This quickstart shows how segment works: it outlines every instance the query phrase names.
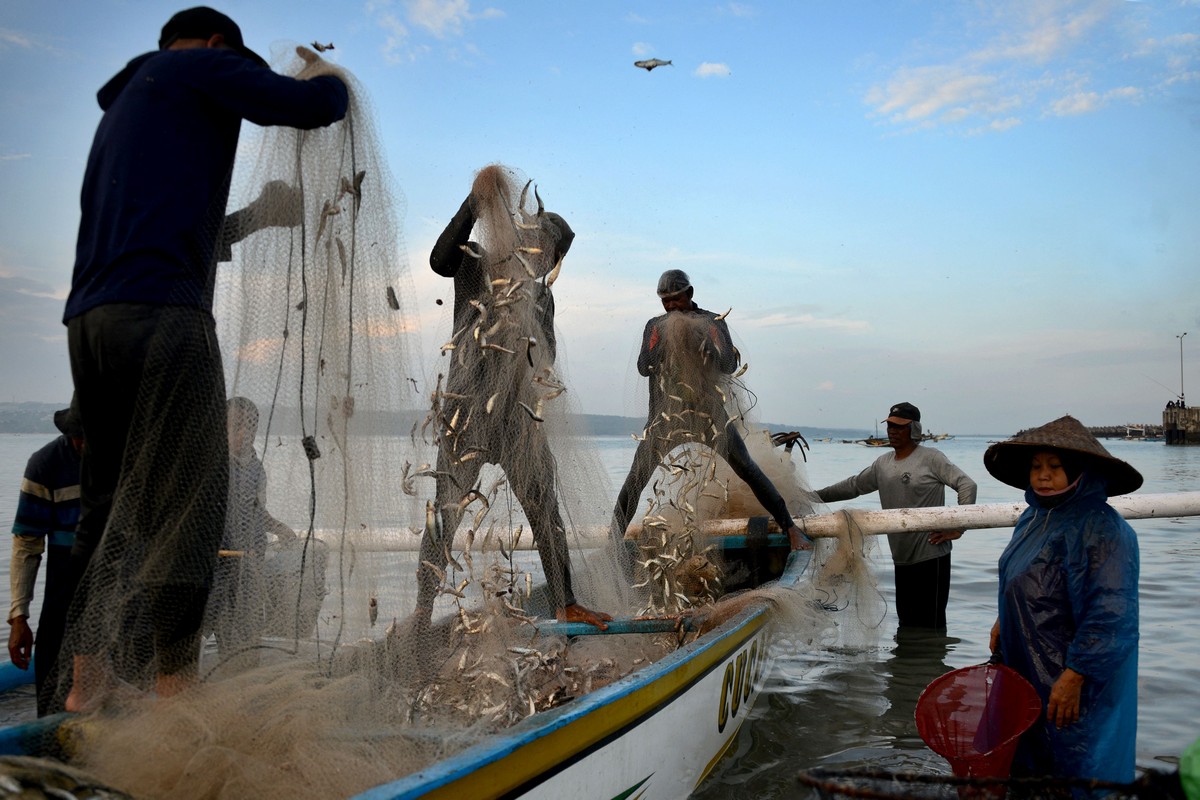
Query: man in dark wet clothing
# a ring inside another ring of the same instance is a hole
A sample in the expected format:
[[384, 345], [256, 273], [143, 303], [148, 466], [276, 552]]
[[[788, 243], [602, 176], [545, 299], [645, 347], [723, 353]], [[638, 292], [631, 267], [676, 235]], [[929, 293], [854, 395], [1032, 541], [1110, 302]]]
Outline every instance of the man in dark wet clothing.
[[[441, 533], [427, 528], [421, 544], [416, 621], [422, 625], [431, 613], [440, 578], [426, 563], [443, 569], [448, 560], [447, 548], [464, 514], [458, 501], [474, 487], [484, 462], [499, 464], [530, 524], [559, 620], [594, 624], [603, 631], [611, 617], [578, 604], [572, 589], [568, 544], [555, 490], [556, 474], [554, 459], [542, 429], [530, 421], [530, 414], [505, 387], [526, 383], [536, 363], [552, 364], [555, 356], [554, 301], [545, 275], [522, 283], [529, 296], [519, 302], [532, 304], [532, 314], [518, 316], [531, 322], [532, 331], [523, 331], [525, 345], [538, 354], [536, 360], [530, 352], [513, 359], [478, 357], [460, 361], [452, 350], [445, 391], [452, 406], [442, 409], [443, 429], [438, 455], [436, 504], [441, 516]], [[437, 240], [429, 259], [435, 273], [454, 280], [454, 328], [466, 340], [484, 313], [500, 314], [497, 294], [489, 285], [488, 258], [482, 246], [469, 238], [477, 220], [474, 195], [468, 197]], [[554, 249], [537, 263], [557, 266], [569, 249], [575, 234], [562, 217], [549, 211], [538, 215], [539, 237]], [[460, 437], [445, 420], [471, 421]], [[492, 398], [504, 398], [493, 405]]]
[[[82, 513], [72, 556], [81, 580], [68, 621], [67, 642], [74, 654], [75, 677], [66, 708], [76, 711], [92, 708], [113, 688], [105, 657], [127, 644], [154, 667], [156, 693], [171, 696], [194, 682], [199, 655], [199, 631], [224, 523], [227, 474], [224, 379], [212, 310], [217, 255], [225, 234], [222, 229], [242, 120], [308, 129], [329, 125], [346, 115], [350, 93], [341, 79], [315, 69], [323, 63], [313, 52], [300, 53], [310, 65], [296, 79], [276, 74], [244, 44], [239, 27], [222, 13], [201, 6], [177, 13], [163, 28], [158, 50], [138, 56], [98, 92], [102, 117], [90, 151], [81, 194], [82, 213], [72, 283], [64, 314], [76, 392], [87, 445], [81, 468]], [[154, 635], [126, 634], [112, 620], [126, 614], [125, 607], [146, 609]]]
[[[714, 313], [700, 308], [692, 299], [694, 291], [689, 278], [682, 270], [672, 269], [662, 273], [656, 290], [666, 313], [649, 320], [645, 325], [637, 366], [640, 374], [649, 378], [649, 411], [644, 437], [639, 441], [630, 470], [619, 494], [613, 515], [612, 536], [621, 540], [634, 515], [642, 492], [661, 461], [676, 446], [692, 441], [706, 443], [727, 461], [736, 475], [748, 485], [759, 502], [788, 536], [793, 549], [812, 549], [811, 541], [794, 522], [782, 496], [750, 456], [739, 432], [730, 422], [722, 401], [675, 402], [680, 408], [672, 407], [670, 391], [683, 386], [683, 393], [695, 398], [710, 393], [698, 386], [701, 375], [673, 376], [669, 387], [662, 377], [666, 372], [678, 372], [680, 366], [671, 364], [667, 344], [667, 325], [673, 314], [686, 315], [693, 324], [705, 319], [703, 348], [706, 359], [722, 374], [731, 374], [740, 364], [740, 354], [733, 344], [727, 324]], [[633, 565], [626, 563], [627, 574]]]

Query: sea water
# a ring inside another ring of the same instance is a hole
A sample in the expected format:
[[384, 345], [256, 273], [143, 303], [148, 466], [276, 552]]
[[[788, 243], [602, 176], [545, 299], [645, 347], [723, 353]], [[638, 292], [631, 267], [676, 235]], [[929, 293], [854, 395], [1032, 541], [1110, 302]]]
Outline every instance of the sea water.
[[[771, 797], [804, 796], [794, 776], [801, 769], [856, 767], [949, 772], [945, 762], [926, 748], [917, 734], [913, 715], [920, 691], [942, 672], [983, 662], [988, 658], [988, 638], [996, 613], [997, 562], [1012, 529], [970, 531], [954, 544], [947, 634], [896, 635], [891, 565], [885, 544], [875, 549], [874, 572], [889, 610], [878, 624], [876, 642], [869, 646], [781, 653], [764, 692], [730, 751], [695, 795], [706, 800], [738, 796]], [[1200, 518], [1133, 521], [1141, 552], [1138, 765], [1172, 770], [1179, 753], [1200, 734], [1200, 620], [1195, 609], [1200, 598]], [[1105, 440], [1108, 451], [1136, 467], [1146, 479], [1140, 493], [1193, 491], [1200, 487], [1200, 447], [1167, 447], [1161, 443]], [[820, 487], [857, 473], [885, 451], [851, 444], [813, 441], [804, 464], [811, 486]], [[982, 467], [983, 450], [998, 436], [957, 436], [934, 445], [979, 483], [978, 503], [1020, 502], [1021, 493], [994, 480]], [[54, 437], [47, 435], [0, 434], [0, 521], [13, 518], [20, 479], [28, 455]], [[630, 438], [597, 437], [593, 440], [614, 494], [630, 464], [635, 444]], [[878, 496], [870, 495], [831, 507], [878, 508]], [[8, 559], [0, 556], [0, 585], [7, 583]], [[38, 619], [41, 592], [40, 583], [30, 617]]]

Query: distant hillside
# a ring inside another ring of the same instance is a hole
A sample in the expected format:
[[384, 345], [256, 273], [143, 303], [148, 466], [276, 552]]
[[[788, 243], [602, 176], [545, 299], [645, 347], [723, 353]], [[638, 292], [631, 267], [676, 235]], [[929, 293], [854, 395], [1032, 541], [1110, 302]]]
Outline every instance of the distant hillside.
[[[55, 433], [53, 413], [66, 405], [32, 402], [0, 403], [0, 433]], [[630, 417], [610, 415], [582, 415], [582, 427], [592, 435], [601, 436], [627, 436], [641, 433], [645, 423], [645, 417]], [[869, 431], [858, 429], [824, 428], [808, 426], [794, 426], [776, 423], [764, 423], [771, 432], [799, 430], [809, 441], [827, 437], [837, 439], [856, 439], [870, 435]], [[414, 417], [411, 412], [397, 415], [394, 427], [406, 433], [411, 428]], [[277, 421], [282, 421], [287, 415], [277, 415]]]
[[67, 405], [66, 401], [62, 405], [36, 402], [20, 402], [18, 403], [0, 403], [0, 433], [53, 433], [57, 432], [53, 422], [53, 413]]
[[[593, 435], [602, 436], [624, 436], [641, 433], [645, 424], [645, 418], [605, 415], [581, 415], [584, 427]], [[809, 440], [824, 438], [844, 439], [856, 439], [871, 435], [869, 431], [862, 429], [824, 428], [808, 426], [798, 426], [775, 423], [761, 423], [771, 432], [788, 432], [798, 430]]]

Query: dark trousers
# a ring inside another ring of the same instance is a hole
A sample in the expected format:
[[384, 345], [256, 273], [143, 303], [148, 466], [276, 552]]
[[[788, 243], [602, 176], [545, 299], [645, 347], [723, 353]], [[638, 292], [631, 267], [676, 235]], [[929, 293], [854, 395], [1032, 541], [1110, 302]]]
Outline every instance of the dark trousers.
[[70, 568], [71, 546], [48, 544], [46, 578], [42, 609], [38, 620], [34, 650], [34, 667], [37, 696], [37, 713], [39, 717], [62, 711], [69, 685], [61, 686], [59, 656], [69, 607], [74, 591]]
[[[72, 558], [79, 584], [68, 618], [66, 642], [73, 654], [126, 656], [126, 663], [152, 664], [160, 675], [195, 667], [199, 654], [199, 632], [224, 524], [228, 482], [228, 463], [223, 372], [212, 315], [194, 308], [116, 303], [95, 308], [67, 323], [71, 364], [85, 440], [81, 469], [81, 516]], [[122, 629], [133, 620], [143, 620], [132, 630]]]
[[[646, 436], [639, 442], [629, 471], [620, 492], [614, 509], [611, 534], [614, 539], [621, 540], [636, 512], [641, 495], [657, 467], [672, 449], [687, 440], [655, 435], [658, 423], [652, 419]], [[786, 503], [773, 484], [751, 458], [743, 440], [733, 425], [725, 425], [724, 434], [710, 444], [716, 453], [727, 461], [736, 475], [748, 485], [757, 499], [785, 532], [794, 524], [787, 508]]]
[[948, 553], [940, 557], [906, 565], [895, 564], [896, 609], [901, 626], [941, 629], [946, 628], [946, 611], [949, 594], [952, 556]]
[[[529, 522], [550, 591], [558, 609], [576, 604], [570, 573], [569, 551], [555, 487], [557, 474], [552, 453], [544, 434], [520, 417], [525, 413], [518, 408], [506, 410], [512, 421], [511, 430], [524, 431], [518, 445], [505, 448], [500, 452], [518, 454], [522, 461], [520, 465], [513, 464], [507, 455], [495, 456]], [[437, 594], [439, 578], [424, 562], [444, 568], [448, 561], [448, 551], [464, 512], [458, 501], [474, 487], [485, 459], [457, 460], [444, 442], [438, 452], [436, 502], [440, 511], [441, 531], [424, 531], [420, 552], [421, 565], [418, 569], [418, 607], [429, 608]], [[498, 442], [501, 433], [497, 431], [494, 438], [485, 434], [479, 440], [484, 443]]]

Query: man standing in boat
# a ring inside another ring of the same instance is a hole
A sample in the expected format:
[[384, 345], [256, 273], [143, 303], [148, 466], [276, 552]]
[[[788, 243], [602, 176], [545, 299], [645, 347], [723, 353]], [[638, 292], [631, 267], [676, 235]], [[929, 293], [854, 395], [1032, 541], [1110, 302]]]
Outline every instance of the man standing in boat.
[[[556, 490], [556, 464], [539, 417], [541, 406], [566, 388], [556, 385], [553, 283], [575, 235], [563, 217], [541, 209], [526, 222], [513, 220], [513, 184], [510, 172], [498, 164], [479, 171], [471, 192], [439, 237], [429, 257], [432, 271], [454, 280], [453, 326], [456, 331], [444, 392], [440, 393], [436, 502], [441, 524], [427, 527], [421, 543], [417, 606], [413, 620], [418, 627], [428, 624], [442, 571], [450, 558], [447, 550], [465, 510], [485, 461], [499, 465], [529, 522], [559, 620], [589, 623], [604, 631], [611, 616], [579, 605], [574, 594], [566, 533]], [[514, 203], [522, 215], [524, 194]], [[470, 238], [478, 223], [479, 242]], [[550, 390], [539, 399], [538, 385]]]
[[[844, 501], [878, 490], [882, 509], [938, 507], [945, 505], [945, 487], [957, 491], [959, 505], [973, 504], [976, 498], [977, 484], [940, 451], [918, 444], [922, 434], [920, 410], [911, 403], [903, 402], [891, 407], [885, 420], [891, 452], [881, 456], [859, 474], [818, 490], [817, 494], [823, 502]], [[960, 538], [962, 531], [889, 533], [888, 540], [894, 563], [896, 606], [900, 626], [945, 629], [951, 566], [951, 541]]]
[[[276, 74], [246, 45], [234, 20], [209, 7], [179, 11], [162, 29], [158, 50], [137, 57], [98, 92], [102, 117], [90, 151], [81, 194], [82, 213], [72, 283], [64, 314], [72, 371], [87, 446], [81, 464], [81, 517], [72, 556], [79, 584], [68, 619], [65, 644], [73, 656], [73, 684], [65, 706], [74, 712], [96, 708], [114, 687], [111, 656], [123, 651], [150, 668], [158, 695], [174, 695], [197, 680], [200, 628], [224, 525], [228, 472], [224, 378], [212, 311], [217, 255], [228, 232], [223, 224], [242, 120], [309, 130], [343, 119], [350, 103], [348, 87], [314, 52], [300, 52], [307, 65], [296, 78]], [[144, 614], [152, 634], [130, 634], [124, 621]]]
[[[742, 437], [726, 412], [728, 376], [736, 370], [741, 360], [724, 319], [692, 302], [694, 289], [686, 272], [674, 268], [661, 274], [656, 291], [665, 312], [646, 322], [637, 364], [639, 373], [649, 378], [649, 411], [646, 426], [614, 508], [611, 535], [620, 543], [635, 514], [642, 493], [658, 465], [676, 446], [700, 442], [712, 448], [729, 464], [735, 474], [749, 486], [757, 500], [788, 536], [793, 550], [808, 550], [813, 543], [795, 523], [776, 487], [751, 458]], [[627, 576], [632, 574], [633, 565], [625, 545], [616, 548]]]

